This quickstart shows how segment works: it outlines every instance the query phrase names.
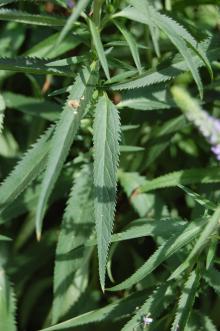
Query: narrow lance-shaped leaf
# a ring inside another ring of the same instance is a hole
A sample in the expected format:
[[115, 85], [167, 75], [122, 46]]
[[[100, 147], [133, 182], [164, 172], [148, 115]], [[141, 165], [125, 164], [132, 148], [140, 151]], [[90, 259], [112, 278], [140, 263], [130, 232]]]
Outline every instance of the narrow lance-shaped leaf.
[[201, 326], [204, 326], [205, 330], [208, 331], [217, 331], [217, 327], [215, 326], [213, 322], [208, 316], [204, 315], [204, 313], [200, 313], [199, 316], [201, 322]]
[[215, 262], [215, 258], [217, 253], [218, 243], [218, 237], [213, 236], [213, 237], [210, 241], [210, 242], [207, 255], [206, 260], [206, 270], [210, 269], [214, 263]]
[[[144, 9], [144, 14], [146, 15], [146, 19], [148, 22], [150, 32], [153, 44], [156, 54], [159, 58], [160, 55], [160, 52], [158, 40], [159, 39], [158, 32], [159, 32], [157, 27], [153, 20], [152, 21], [152, 16], [149, 9], [149, 5], [148, 0], [146, 0], [143, 7], [139, 9]], [[131, 1], [130, 1], [134, 6], [136, 1]], [[139, 1], [138, 5], [143, 6], [140, 1]], [[143, 10], [141, 10], [141, 14], [142, 12], [143, 14]]]
[[71, 15], [68, 19], [63, 28], [57, 41], [56, 46], [65, 38], [72, 28], [74, 24], [77, 20], [80, 15], [87, 6], [90, 1], [91, 0], [82, 0], [78, 1], [76, 6], [73, 10], [72, 14]]
[[14, 169], [9, 175], [2, 183], [0, 187], [0, 215], [4, 210], [4, 209], [12, 203], [39, 174], [45, 167], [50, 146], [50, 143], [54, 126], [51, 126], [38, 140], [24, 155], [20, 162], [16, 165]]
[[201, 97], [202, 99], [203, 93], [203, 88], [200, 76], [197, 67], [193, 58], [187, 46], [187, 44], [176, 31], [176, 30], [172, 28], [172, 25], [168, 24], [167, 19], [166, 21], [166, 16], [160, 14], [155, 11], [154, 13], [155, 17], [156, 22], [157, 20], [157, 25], [167, 34], [169, 38], [179, 51], [184, 58], [188, 66], [197, 85]]
[[150, 181], [146, 181], [146, 184], [142, 185], [140, 189], [141, 192], [145, 192], [152, 191], [152, 190], [165, 188], [179, 186], [180, 184], [185, 185], [198, 183], [202, 184], [215, 183], [220, 182], [220, 168], [218, 167], [213, 167], [211, 168], [199, 168], [182, 170], [166, 174], [162, 176], [160, 176]]
[[[142, 218], [144, 219], [140, 219], [132, 221], [130, 225], [123, 231], [112, 235], [111, 242], [114, 243], [134, 239], [141, 238], [147, 236], [160, 236], [164, 238], [170, 237], [170, 233], [174, 234], [174, 233], [178, 234], [186, 228], [186, 224], [182, 220], [174, 219], [170, 219], [168, 218], [159, 220], [155, 220], [153, 223], [151, 219]], [[89, 247], [97, 245], [97, 239], [88, 239], [85, 243], [75, 247], [71, 252], [71, 254], [75, 254], [78, 250], [78, 252], [84, 249], [84, 246]]]
[[155, 8], [149, 5], [147, 1], [141, 0], [132, 0], [131, 2], [135, 8], [143, 12], [146, 16], [146, 24], [150, 24], [151, 21], [164, 32], [179, 51], [184, 58], [187, 64], [198, 87], [201, 98], [203, 92], [202, 83], [196, 66], [189, 52], [188, 44], [192, 49], [201, 59], [204, 63], [208, 69], [212, 77], [212, 71], [211, 66], [205, 54], [202, 49], [198, 47], [198, 44], [188, 31], [179, 24], [172, 19], [165, 15], [160, 14]]
[[114, 291], [118, 291], [123, 290], [129, 288], [143, 279], [159, 266], [160, 264], [166, 260], [180, 249], [189, 243], [197, 236], [198, 236], [201, 231], [202, 226], [204, 226], [204, 221], [198, 223], [197, 222], [189, 224], [189, 225], [178, 237], [177, 233], [158, 248], [152, 256], [135, 272], [128, 278], [119, 284], [107, 290]]
[[135, 64], [140, 74], [142, 70], [141, 66], [141, 63], [139, 54], [137, 44], [131, 33], [127, 31], [124, 27], [117, 22], [115, 20], [115, 24], [122, 34], [127, 42], [129, 47]]
[[175, 318], [171, 331], [181, 330], [185, 330], [186, 325], [190, 315], [195, 298], [197, 289], [198, 288], [200, 276], [198, 270], [193, 270], [188, 279], [184, 287], [183, 286], [183, 291], [179, 300], [176, 314]]
[[74, 84], [71, 89], [69, 97], [65, 105], [59, 121], [55, 130], [52, 140], [52, 146], [49, 154], [47, 167], [42, 184], [42, 188], [39, 199], [36, 215], [36, 228], [37, 238], [40, 240], [43, 220], [46, 210], [48, 200], [64, 163], [79, 127], [81, 119], [82, 119], [86, 108], [90, 102], [97, 79], [96, 63], [92, 63], [91, 68], [87, 67], [83, 68], [78, 75]]
[[186, 126], [186, 122], [184, 117], [182, 114], [181, 116], [175, 117], [167, 121], [163, 124], [158, 127], [152, 130], [152, 137], [150, 137], [149, 142], [148, 154], [145, 166], [145, 170], [146, 169], [150, 166], [149, 165], [156, 161], [156, 160], [161, 154], [164, 150], [170, 146], [171, 139], [175, 136], [175, 133], [179, 131]]
[[180, 274], [190, 266], [202, 251], [207, 244], [211, 239], [213, 234], [215, 234], [218, 229], [220, 225], [220, 206], [219, 206], [211, 217], [201, 233], [201, 234], [188, 257], [187, 258], [172, 274], [169, 279], [172, 279], [177, 278]]
[[73, 250], [84, 243], [88, 239], [95, 224], [94, 220], [93, 185], [92, 167], [85, 166], [78, 174], [74, 184], [68, 201], [63, 220], [57, 246], [56, 255], [54, 275], [54, 297], [52, 313], [52, 323], [55, 323], [65, 314], [78, 298], [83, 291], [88, 279], [88, 275], [85, 271], [83, 276], [82, 274], [83, 283], [80, 287], [76, 285], [77, 278], [76, 273], [89, 266], [88, 265], [86, 257], [91, 250], [88, 246], [81, 250], [82, 254], [77, 251], [74, 255]]
[[[34, 210], [35, 210], [39, 196], [41, 185], [38, 180], [30, 186], [21, 194], [13, 202], [6, 205], [0, 213], [0, 224], [5, 223], [9, 221]], [[66, 193], [68, 192], [71, 187], [70, 182], [72, 173], [72, 169], [73, 165], [71, 163], [66, 165], [62, 171], [59, 179], [56, 184], [57, 188], [53, 193], [49, 202], [49, 206], [50, 205], [63, 197], [66, 197]], [[20, 235], [24, 238], [24, 234], [21, 230]], [[17, 241], [19, 241], [19, 234], [17, 237]], [[47, 157], [45, 160], [45, 167], [46, 165]], [[50, 151], [48, 146], [48, 150], [46, 154]]]
[[[163, 30], [163, 29], [160, 25], [159, 19], [160, 20], [164, 21], [165, 24], [179, 36], [179, 38], [183, 39], [187, 42], [187, 46], [190, 46], [197, 55], [199, 56], [206, 66], [210, 73], [211, 77], [213, 77], [213, 74], [211, 66], [209, 61], [205, 53], [193, 36], [181, 25], [176, 21], [172, 18], [164, 14], [160, 14], [153, 6], [149, 5], [149, 0], [131, 0], [130, 2], [137, 8], [143, 12], [146, 16], [146, 23], [150, 25], [152, 21], [156, 26], [157, 26]], [[170, 37], [170, 34], [168, 34], [168, 37]]]
[[212, 267], [210, 269], [205, 272], [203, 276], [206, 282], [207, 282], [210, 287], [212, 287], [217, 294], [220, 295], [220, 271]]
[[69, 329], [74, 327], [81, 326], [92, 323], [99, 322], [105, 320], [111, 321], [111, 323], [113, 319], [118, 320], [128, 316], [128, 315], [132, 314], [136, 307], [143, 303], [145, 299], [147, 294], [146, 290], [142, 290], [128, 296], [113, 303], [106, 305], [105, 307], [90, 311], [70, 319], [63, 322], [49, 327], [40, 331], [57, 331]]
[[62, 54], [64, 54], [71, 49], [73, 49], [79, 45], [81, 43], [82, 39], [78, 36], [68, 35], [68, 37], [55, 48], [57, 49], [52, 49], [54, 44], [56, 43], [57, 39], [59, 36], [59, 32], [55, 32], [57, 33], [52, 34], [48, 37], [43, 39], [43, 40], [36, 44], [32, 47], [25, 51], [24, 55], [26, 56], [47, 57], [48, 59], [52, 59], [56, 58]]
[[8, 237], [1, 235], [0, 236], [0, 241], [11, 241], [12, 239]]
[[[134, 173], [124, 172], [120, 171], [119, 176], [120, 183], [122, 187], [125, 191], [129, 200], [129, 202], [134, 208], [141, 218], [142, 217], [143, 217], [149, 213], [152, 209], [154, 205], [155, 201], [154, 195], [150, 194], [140, 193], [136, 190], [139, 186], [146, 182], [146, 178], [142, 176], [141, 176], [137, 173], [132, 172]], [[134, 192], [138, 192], [137, 194], [134, 194]]]
[[197, 193], [195, 192], [194, 192], [187, 187], [184, 186], [180, 184], [177, 186], [180, 188], [189, 196], [196, 202], [205, 208], [212, 210], [215, 210], [216, 208], [216, 204]]
[[50, 121], [54, 121], [58, 119], [60, 115], [60, 105], [54, 102], [40, 98], [29, 97], [24, 95], [19, 94], [10, 92], [4, 92], [3, 95], [4, 100], [7, 107], [10, 108], [15, 109], [30, 115], [44, 118]]
[[155, 315], [159, 309], [161, 305], [161, 301], [169, 287], [169, 283], [165, 283], [154, 291], [147, 299], [141, 307], [137, 309], [136, 313], [135, 314], [129, 322], [123, 327], [121, 331], [129, 331], [144, 327], [144, 318], [148, 317], [151, 318], [152, 323], [153, 323]]
[[20, 23], [28, 24], [32, 25], [49, 26], [55, 26], [55, 27], [59, 26], [63, 26], [65, 23], [65, 19], [62, 17], [55, 16], [51, 15], [42, 15], [32, 14], [25, 12], [16, 10], [6, 9], [0, 9], [0, 20], [12, 21]]
[[92, 38], [96, 51], [102, 67], [108, 80], [110, 79], [110, 77], [108, 65], [104, 50], [101, 39], [98, 27], [97, 27], [91, 19], [88, 20], [90, 29], [92, 36]]
[[[148, 86], [159, 83], [168, 81], [184, 72], [188, 70], [187, 63], [183, 60], [178, 60], [180, 61], [175, 61], [169, 66], [162, 68], [157, 68], [156, 70], [152, 69], [149, 70], [137, 78], [136, 77], [126, 82], [118, 83], [111, 85], [111, 89], [114, 90], [132, 89], [141, 87]], [[217, 47], [207, 52], [207, 57], [211, 60], [217, 59], [220, 51], [220, 48]], [[204, 66], [204, 64], [198, 56], [191, 54], [191, 56], [197, 68]]]
[[42, 75], [43, 74], [51, 74], [59, 76], [72, 76], [73, 73], [70, 66], [62, 66], [50, 65], [46, 59], [39, 58], [25, 57], [17, 57], [15, 58], [0, 58], [0, 70], [8, 70], [16, 72], [20, 72], [38, 74]]
[[163, 17], [164, 24], [168, 25], [168, 26], [172, 27], [173, 30], [177, 32], [177, 34], [181, 37], [187, 42], [187, 46], [190, 46], [192, 49], [204, 63], [210, 74], [210, 77], [213, 78], [213, 73], [211, 65], [209, 60], [205, 52], [201, 46], [189, 32], [182, 26], [177, 22], [170, 17], [161, 14], [155, 11], [156, 15], [155, 19], [160, 19], [162, 15]]
[[99, 264], [99, 273], [101, 286], [104, 291], [105, 279], [105, 271], [108, 251], [111, 240], [111, 235], [113, 226], [114, 218], [116, 194], [117, 177], [116, 173], [119, 160], [120, 121], [117, 109], [108, 98], [106, 94], [99, 98], [96, 108], [94, 127], [94, 175], [95, 197], [95, 215], [97, 239]]
[[8, 279], [5, 273], [5, 271], [1, 266], [0, 268], [0, 330], [9, 331], [14, 331], [16, 330], [15, 317], [15, 300], [13, 291]]

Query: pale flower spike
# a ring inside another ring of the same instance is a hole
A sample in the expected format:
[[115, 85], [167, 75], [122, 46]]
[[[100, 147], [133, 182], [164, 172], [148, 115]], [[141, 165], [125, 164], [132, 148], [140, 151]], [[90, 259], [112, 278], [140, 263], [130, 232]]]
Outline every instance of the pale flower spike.
[[172, 92], [174, 99], [176, 103], [181, 109], [189, 121], [195, 125], [211, 146], [211, 150], [215, 155], [216, 159], [220, 161], [220, 119], [214, 117], [210, 115], [204, 110], [200, 106], [196, 99], [194, 99], [182, 88], [176, 86], [172, 88]]

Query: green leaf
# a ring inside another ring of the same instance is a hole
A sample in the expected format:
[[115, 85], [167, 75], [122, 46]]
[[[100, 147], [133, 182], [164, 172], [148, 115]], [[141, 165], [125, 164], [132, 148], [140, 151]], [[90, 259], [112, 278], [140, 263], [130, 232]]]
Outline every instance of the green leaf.
[[210, 242], [206, 259], [206, 268], [207, 270], [212, 267], [212, 266], [214, 263], [217, 250], [218, 244], [218, 238], [214, 237], [213, 237]]
[[150, 181], [147, 181], [140, 189], [141, 192], [146, 192], [151, 191], [157, 189], [172, 187], [174, 187], [180, 185], [186, 185], [198, 183], [205, 184], [212, 183], [216, 183], [220, 182], [220, 171], [219, 167], [214, 167], [210, 168], [204, 168], [190, 169], [182, 170], [170, 173], [156, 178]]
[[67, 329], [92, 323], [99, 322], [105, 320], [111, 321], [111, 323], [113, 319], [118, 320], [124, 318], [133, 313], [136, 307], [142, 303], [146, 297], [147, 293], [144, 289], [134, 294], [132, 294], [122, 299], [108, 305], [102, 308], [96, 309], [70, 319], [66, 321], [47, 328], [40, 330], [43, 331], [58, 331]]
[[[208, 60], [206, 55], [203, 50], [199, 45], [199, 44], [195, 39], [186, 29], [173, 19], [167, 15], [161, 14], [157, 11], [151, 6], [144, 4], [146, 9], [144, 12], [148, 11], [155, 22], [155, 24], [159, 27], [166, 33], [167, 33], [168, 37], [172, 40], [172, 36], [170, 35], [168, 31], [172, 31], [171, 35], [173, 32], [179, 36], [179, 38], [183, 38], [187, 43], [187, 47], [189, 45], [198, 56], [199, 56], [206, 66], [210, 73], [211, 77], [213, 77], [212, 69], [209, 60]], [[132, 0], [136, 2], [136, 6], [140, 6], [141, 2], [145, 3], [142, 0], [137, 2], [137, 0]], [[161, 20], [165, 24], [161, 26]], [[164, 25], [167, 26], [164, 29]], [[169, 29], [166, 28], [169, 27]]]
[[[88, 67], [83, 68], [78, 75], [75, 82], [72, 87], [70, 94], [55, 130], [52, 140], [52, 146], [48, 158], [48, 162], [43, 181], [36, 214], [36, 228], [37, 238], [39, 239], [41, 235], [43, 219], [45, 214], [49, 197], [52, 191], [69, 151], [79, 127], [81, 119], [83, 118], [86, 108], [90, 102], [97, 80], [96, 68], [96, 64], [92, 63], [91, 69]], [[75, 105], [70, 103], [72, 102], [76, 103]]]
[[158, 311], [161, 306], [161, 302], [164, 297], [165, 296], [168, 289], [169, 284], [165, 283], [155, 290], [144, 303], [141, 307], [137, 309], [137, 311], [133, 317], [132, 318], [121, 330], [122, 331], [128, 331], [135, 330], [139, 327], [144, 328], [144, 323], [143, 319], [145, 316], [149, 316], [149, 317], [157, 315]]
[[203, 93], [203, 89], [202, 84], [199, 73], [190, 52], [188, 48], [188, 43], [191, 48], [201, 59], [207, 67], [212, 77], [212, 70], [209, 62], [202, 48], [198, 47], [198, 44], [195, 39], [191, 36], [189, 32], [179, 24], [172, 19], [165, 15], [160, 13], [151, 6], [149, 5], [147, 1], [141, 0], [132, 0], [131, 2], [134, 7], [141, 13], [146, 15], [145, 24], [148, 24], [151, 31], [153, 28], [152, 24], [155, 24], [156, 27], [158, 27], [164, 32], [179, 51], [185, 60], [186, 63], [189, 68], [196, 83], [198, 87], [201, 98]]
[[195, 238], [197, 237], [201, 230], [204, 225], [204, 221], [198, 222], [192, 222], [178, 235], [177, 233], [158, 248], [152, 256], [135, 272], [128, 278], [124, 281], [117, 285], [107, 290], [114, 291], [118, 291], [130, 288], [130, 287], [139, 282], [143, 279], [159, 266], [163, 262], [171, 256], [189, 243]]
[[51, 15], [39, 15], [27, 13], [22, 11], [7, 9], [0, 9], [0, 20], [10, 21], [27, 24], [34, 25], [44, 26], [55, 27], [64, 26], [65, 22], [64, 18]]
[[149, 142], [148, 154], [146, 162], [146, 167], [149, 167], [161, 154], [165, 149], [169, 147], [172, 141], [172, 137], [175, 137], [176, 132], [180, 131], [181, 130], [186, 126], [186, 122], [184, 116], [182, 115], [171, 119], [167, 121], [163, 124], [161, 124], [153, 129], [150, 137]]
[[66, 22], [62, 30], [58, 39], [57, 38], [56, 46], [60, 44], [70, 31], [73, 28], [74, 24], [77, 20], [80, 15], [87, 6], [89, 4], [90, 0], [80, 0], [82, 1], [78, 1], [72, 13]]
[[[95, 224], [94, 219], [93, 188], [93, 180], [92, 171], [89, 166], [85, 166], [78, 174], [71, 192], [67, 205], [63, 219], [56, 252], [54, 276], [54, 296], [52, 314], [52, 324], [56, 323], [73, 305], [78, 299], [88, 282], [88, 272], [85, 271], [88, 269], [88, 255], [91, 251], [88, 247], [81, 250], [80, 252], [76, 249], [76, 254], [73, 254], [73, 250], [85, 242], [90, 235]], [[79, 281], [79, 275], [81, 275], [80, 282]]]
[[210, 287], [212, 287], [217, 294], [220, 295], [220, 272], [216, 269], [213, 267], [206, 271], [205, 272], [203, 276], [206, 282], [208, 283]]
[[161, 236], [164, 238], [169, 238], [171, 233], [179, 233], [183, 231], [186, 227], [186, 223], [177, 219], [163, 218], [165, 219], [156, 220], [142, 218], [131, 222], [127, 228], [123, 231], [112, 235], [112, 242], [120, 242], [125, 240], [129, 240], [143, 237], [148, 236]]
[[210, 243], [211, 237], [214, 233], [215, 234], [218, 229], [220, 225], [219, 223], [220, 215], [220, 207], [218, 207], [214, 213], [210, 218], [207, 224], [202, 231], [200, 236], [196, 242], [191, 252], [185, 261], [174, 271], [170, 277], [170, 279], [172, 279], [176, 278], [193, 263], [195, 259], [197, 259], [199, 255], [203, 250], [206, 246], [209, 241]]
[[142, 72], [141, 63], [139, 54], [137, 45], [135, 40], [131, 33], [124, 27], [120, 24], [118, 22], [114, 21], [114, 23], [120, 31], [124, 37], [127, 42], [129, 47], [135, 64], [140, 74]]
[[59, 60], [55, 60], [46, 64], [46, 66], [51, 66], [55, 67], [70, 66], [82, 63], [88, 62], [88, 58], [84, 56], [72, 56], [74, 57], [70, 57]]
[[[155, 11], [156, 14], [155, 19], [158, 20], [162, 18], [163, 18], [163, 22], [165, 27], [169, 26], [171, 32], [171, 29], [177, 33], [179, 37], [181, 37], [187, 42], [187, 46], [189, 45], [196, 54], [200, 57], [204, 64], [207, 68], [210, 74], [211, 78], [213, 78], [213, 74], [211, 66], [209, 60], [206, 55], [204, 51], [200, 45], [192, 36], [189, 32], [178, 23], [171, 18], [165, 15], [161, 15], [161, 14]], [[171, 40], [172, 40], [171, 36], [169, 36]], [[168, 31], [167, 29], [167, 33], [169, 33]]]
[[171, 101], [167, 102], [165, 102], [161, 100], [155, 99], [156, 100], [151, 100], [147, 98], [143, 97], [138, 97], [134, 98], [131, 98], [126, 100], [122, 100], [117, 106], [118, 109], [125, 108], [135, 109], [137, 110], [148, 111], [155, 110], [168, 109], [172, 108], [174, 106], [172, 102]]
[[116, 108], [111, 102], [105, 94], [104, 96], [100, 97], [95, 110], [94, 135], [94, 176], [95, 198], [95, 215], [99, 263], [99, 273], [101, 286], [104, 291], [105, 279], [105, 271], [107, 260], [107, 256], [110, 242], [114, 219], [116, 193], [117, 179], [116, 175], [119, 159], [120, 123], [118, 112]]
[[[38, 200], [41, 186], [39, 182], [40, 181], [36, 181], [31, 185], [11, 203], [7, 204], [0, 213], [0, 225], [18, 217], [27, 213], [33, 213], [33, 210], [35, 210]], [[71, 187], [70, 183], [72, 172], [72, 168], [73, 166], [71, 162], [65, 166], [62, 171], [61, 175], [56, 184], [55, 190], [54, 191], [49, 202], [49, 205], [58, 200], [62, 198], [67, 198], [67, 192]], [[45, 167], [46, 163], [47, 159], [45, 159]], [[70, 173], [70, 168], [71, 170], [71, 176]], [[18, 235], [17, 239], [20, 237]]]
[[75, 36], [71, 35], [68, 35], [54, 50], [53, 46], [56, 42], [59, 36], [59, 32], [57, 32], [44, 39], [26, 51], [23, 55], [26, 56], [42, 58], [46, 57], [49, 59], [55, 58], [78, 46], [81, 42], [79, 35]]
[[191, 52], [190, 52], [184, 39], [181, 40], [180, 36], [172, 26], [172, 25], [168, 24], [169, 22], [167, 20], [165, 15], [162, 15], [158, 13], [156, 14], [155, 12], [155, 18], [157, 21], [158, 26], [169, 36], [169, 38], [173, 43], [179, 51], [183, 57], [187, 65], [190, 70], [199, 90], [200, 95], [201, 99], [203, 95], [203, 88], [201, 79], [196, 65], [194, 59], [191, 55]]
[[187, 187], [180, 184], [177, 186], [181, 189], [196, 202], [205, 208], [209, 209], [213, 211], [216, 209], [216, 204], [197, 193], [195, 192], [194, 192]]
[[183, 288], [183, 290], [179, 300], [176, 314], [175, 318], [171, 331], [175, 331], [179, 329], [184, 330], [185, 328], [190, 315], [195, 298], [197, 290], [199, 285], [200, 275], [198, 271], [199, 270], [193, 270]]
[[167, 88], [164, 88], [164, 84], [161, 84], [153, 87], [141, 88], [125, 91], [122, 95], [122, 101], [117, 104], [117, 108], [129, 108], [146, 111], [150, 110], [169, 109], [175, 107], [175, 103], [173, 102], [171, 97], [169, 93], [168, 92]]
[[37, 74], [43, 75], [44, 74], [50, 74], [60, 76], [73, 76], [73, 72], [70, 67], [64, 66], [55, 66], [48, 64], [49, 61], [45, 59], [41, 59], [29, 57], [18, 57], [14, 58], [0, 58], [0, 70], [8, 70], [18, 72]]
[[38, 98], [28, 97], [24, 95], [17, 94], [10, 92], [3, 92], [3, 96], [5, 103], [6, 107], [9, 108], [16, 109], [27, 114], [44, 118], [48, 120], [53, 121], [57, 120], [60, 114], [60, 106], [56, 103], [51, 101]]
[[139, 8], [138, 12], [144, 14], [142, 13], [146, 14], [146, 21], [148, 22], [150, 33], [152, 38], [153, 44], [157, 57], [160, 57], [160, 51], [158, 41], [159, 37], [158, 34], [158, 30], [157, 26], [154, 22], [150, 11], [150, 7], [148, 1], [148, 0], [144, 3], [141, 3], [141, 1], [131, 0], [130, 2], [135, 8]]
[[1, 235], [0, 236], [0, 241], [11, 241], [12, 239], [8, 237]]
[[1, 314], [0, 323], [0, 330], [9, 331], [14, 331], [16, 330], [15, 317], [15, 300], [13, 291], [11, 286], [5, 273], [4, 269], [0, 267], [0, 316]]
[[140, 217], [143, 217], [149, 213], [152, 209], [154, 205], [155, 201], [155, 196], [151, 194], [139, 193], [138, 188], [146, 181], [145, 177], [141, 176], [137, 173], [132, 173], [119, 171], [119, 177], [120, 183], [126, 194], [128, 198], [130, 203], [134, 208], [137, 212]]
[[[171, 233], [179, 233], [185, 229], [186, 223], [181, 220], [177, 219], [163, 218], [165, 219], [156, 220], [143, 218], [132, 221], [123, 231], [112, 235], [111, 242], [113, 243], [140, 238], [147, 236], [160, 236], [164, 238], [169, 238]], [[73, 255], [82, 250], [84, 246], [89, 247], [97, 245], [97, 239], [88, 239], [84, 245], [80, 245], [74, 248], [71, 252]]]
[[93, 42], [99, 59], [102, 67], [108, 80], [110, 79], [110, 77], [108, 65], [104, 50], [101, 39], [98, 27], [97, 27], [91, 19], [89, 19], [88, 22], [89, 22], [89, 26], [91, 33]]
[[[176, 59], [170, 66], [163, 66], [160, 70], [160, 66], [157, 70], [151, 69], [147, 72], [144, 73], [140, 76], [136, 78], [136, 77], [127, 82], [116, 84], [111, 85], [111, 89], [113, 90], [132, 89], [147, 86], [158, 83], [164, 82], [170, 80], [175, 77], [186, 71], [188, 67], [185, 61], [179, 59], [177, 56]], [[216, 45], [213, 49], [208, 49], [208, 45], [210, 44], [210, 39], [205, 42], [198, 47], [202, 47], [206, 53], [207, 58], [211, 61], [218, 58], [220, 50]], [[194, 53], [190, 55], [193, 60], [194, 64], [197, 68], [204, 66], [204, 62]]]
[[0, 187], [0, 214], [11, 204], [40, 173], [45, 167], [49, 150], [51, 145], [51, 138], [54, 128], [52, 125], [24, 155], [20, 162], [16, 165], [14, 169], [9, 175], [2, 183]]
[[205, 330], [208, 331], [217, 331], [217, 328], [209, 317], [203, 314], [199, 314], [199, 317], [201, 321], [201, 325], [204, 326]]

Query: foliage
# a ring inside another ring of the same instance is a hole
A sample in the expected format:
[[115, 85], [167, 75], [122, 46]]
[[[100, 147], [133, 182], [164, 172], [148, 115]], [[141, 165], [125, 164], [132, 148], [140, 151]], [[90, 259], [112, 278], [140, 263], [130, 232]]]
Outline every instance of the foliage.
[[0, 330], [13, 331], [91, 330], [156, 331], [216, 331], [220, 326], [219, 308], [220, 296], [219, 242], [220, 208], [220, 173], [219, 169], [220, 151], [220, 72], [219, 53], [220, 1], [216, 0], [77, 0], [0, 0], [0, 178]]

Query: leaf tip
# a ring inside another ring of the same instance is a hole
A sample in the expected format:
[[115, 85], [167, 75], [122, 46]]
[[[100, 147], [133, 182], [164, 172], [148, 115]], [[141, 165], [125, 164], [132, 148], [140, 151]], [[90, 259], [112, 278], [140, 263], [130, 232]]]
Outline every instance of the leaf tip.
[[38, 242], [40, 242], [41, 238], [41, 232], [40, 231], [36, 231], [36, 237]]

